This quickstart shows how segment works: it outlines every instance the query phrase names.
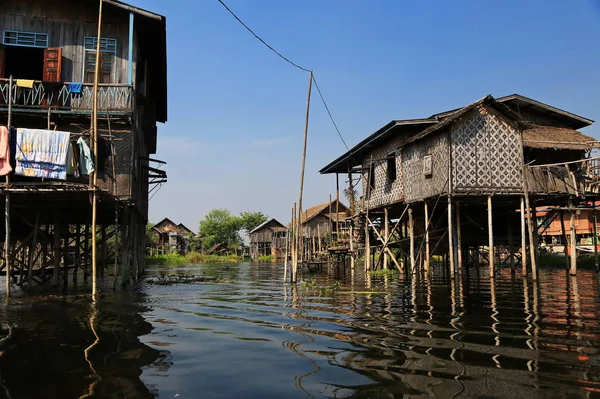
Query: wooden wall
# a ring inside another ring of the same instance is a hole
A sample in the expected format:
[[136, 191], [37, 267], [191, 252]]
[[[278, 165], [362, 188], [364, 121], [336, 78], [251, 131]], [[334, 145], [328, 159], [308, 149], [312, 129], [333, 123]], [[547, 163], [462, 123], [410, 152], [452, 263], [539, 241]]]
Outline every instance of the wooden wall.
[[503, 193], [522, 192], [523, 184], [521, 144], [518, 130], [492, 109], [486, 106], [482, 106], [465, 115], [462, 119], [451, 126], [452, 170], [452, 193]]
[[319, 214], [307, 222], [303, 224], [302, 229], [305, 237], [318, 237], [319, 231], [322, 238], [328, 233], [331, 226], [331, 220], [327, 217], [321, 214]]
[[[0, 5], [0, 31], [9, 30], [42, 33], [47, 33], [49, 37], [49, 47], [59, 47], [63, 48], [62, 71], [62, 81], [83, 82], [83, 48], [84, 36], [97, 36], [97, 6], [92, 3], [63, 0], [54, 0], [50, 2], [43, 0], [1, 0]], [[102, 37], [118, 39], [117, 50], [114, 83], [127, 83], [128, 74], [129, 16], [127, 12], [105, 5], [103, 15]], [[136, 51], [134, 48], [134, 61]]]
[[[404, 195], [403, 173], [402, 166], [402, 155], [399, 149], [402, 143], [405, 139], [405, 135], [399, 135], [384, 144], [367, 153], [363, 161], [363, 167], [369, 167], [372, 163], [374, 166], [375, 182], [375, 187], [370, 190], [370, 195], [365, 196], [365, 206], [371, 209], [384, 205], [400, 201]], [[387, 175], [388, 162], [383, 159], [392, 153], [396, 153], [396, 158], [395, 162], [397, 178], [394, 182], [389, 182]], [[362, 179], [363, 193], [367, 193], [367, 185], [369, 182], [368, 170], [364, 170]]]

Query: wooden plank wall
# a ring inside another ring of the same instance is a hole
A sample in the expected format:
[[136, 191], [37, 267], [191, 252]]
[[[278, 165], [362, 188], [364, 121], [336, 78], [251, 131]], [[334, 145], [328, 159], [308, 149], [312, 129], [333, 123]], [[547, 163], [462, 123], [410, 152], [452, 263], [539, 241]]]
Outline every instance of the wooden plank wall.
[[[83, 48], [84, 36], [97, 36], [97, 7], [93, 3], [62, 0], [54, 0], [50, 2], [43, 0], [1, 0], [0, 5], [0, 31], [9, 30], [43, 33], [49, 34], [49, 47], [59, 47], [63, 48], [62, 80], [79, 82], [83, 81]], [[118, 39], [114, 83], [126, 84], [128, 77], [129, 14], [125, 11], [106, 6], [103, 15], [103, 28], [102, 37]], [[134, 47], [134, 61], [136, 51]]]

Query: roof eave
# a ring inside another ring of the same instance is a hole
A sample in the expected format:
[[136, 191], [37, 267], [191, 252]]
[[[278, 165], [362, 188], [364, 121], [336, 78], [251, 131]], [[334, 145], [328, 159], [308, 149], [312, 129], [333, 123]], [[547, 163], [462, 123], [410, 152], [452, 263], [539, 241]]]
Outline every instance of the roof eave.
[[497, 102], [502, 103], [512, 100], [520, 100], [545, 109], [564, 116], [578, 121], [584, 124], [582, 127], [590, 126], [595, 122], [590, 119], [581, 116], [555, 107], [521, 95], [516, 93], [514, 94], [502, 97], [496, 99]]

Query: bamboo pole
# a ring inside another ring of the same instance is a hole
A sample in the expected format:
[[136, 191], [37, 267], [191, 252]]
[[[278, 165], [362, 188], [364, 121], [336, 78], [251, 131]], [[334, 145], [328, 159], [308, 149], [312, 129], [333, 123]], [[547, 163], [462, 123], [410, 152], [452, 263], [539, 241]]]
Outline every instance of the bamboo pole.
[[340, 174], [336, 173], [336, 234], [339, 234], [339, 175]]
[[533, 225], [531, 207], [530, 208], [529, 198], [526, 187], [526, 182], [525, 185], [525, 205], [529, 212], [529, 216], [527, 219], [528, 230], [530, 243], [529, 247], [530, 251], [531, 269], [532, 280], [537, 280], [537, 262], [535, 251], [536, 253], [535, 246], [535, 241], [533, 229]]
[[570, 268], [570, 275], [575, 276], [577, 272], [577, 262], [576, 243], [576, 239], [575, 216], [575, 210], [573, 209], [573, 205], [571, 200], [569, 200], [569, 208], [571, 208], [570, 215], [570, 261], [571, 259]]
[[492, 197], [488, 196], [487, 198], [488, 222], [488, 243], [489, 259], [490, 277], [495, 278], [495, 250], [494, 246], [493, 223]]
[[453, 235], [452, 206], [452, 199], [449, 194], [447, 199], [448, 207], [447, 205], [448, 219], [448, 238], [449, 248], [448, 255], [449, 259], [450, 275], [453, 279], [455, 274], [454, 253]]
[[355, 266], [354, 246], [353, 237], [354, 231], [353, 222], [351, 222], [349, 230], [350, 236], [350, 246], [351, 266], [351, 270], [354, 270]]
[[298, 247], [299, 243], [298, 238], [298, 225], [297, 221], [298, 217], [297, 212], [297, 205], [298, 204], [294, 203], [293, 212], [293, 224], [292, 222], [293, 229], [294, 239], [292, 243], [292, 263], [290, 279], [291, 284], [296, 282], [298, 262], [298, 252], [299, 248]]
[[[12, 264], [11, 266], [10, 235], [11, 230], [10, 217], [10, 195], [9, 191], [10, 185], [10, 174], [6, 174], [5, 201], [5, 231], [4, 254], [5, 259], [6, 291], [7, 300], [11, 295], [11, 272]], [[8, 103], [8, 113], [7, 128], [10, 133], [12, 122], [12, 96], [13, 78], [11, 74], [9, 78]]]
[[93, 151], [94, 159], [96, 163], [93, 174], [93, 191], [92, 214], [92, 224], [91, 228], [92, 232], [92, 301], [97, 302], [97, 233], [96, 229], [97, 221], [97, 208], [98, 198], [97, 185], [98, 163], [97, 165], [98, 155], [98, 91], [100, 67], [100, 54], [102, 26], [102, 14], [103, 0], [99, 0], [98, 24], [96, 53], [94, 82], [93, 89], [93, 107], [92, 111], [93, 127]]
[[520, 207], [521, 229], [521, 254], [522, 272], [523, 276], [527, 276], [527, 260], [526, 239], [526, 235], [525, 212], [525, 208], [524, 199], [523, 195], [520, 199]]
[[[333, 230], [332, 223], [333, 225], [333, 220], [331, 219], [332, 211], [332, 196], [330, 193], [329, 198], [329, 217], [330, 219], [328, 225], [328, 230], [330, 234], [330, 237], [332, 237]], [[336, 235], [338, 231], [339, 231], [336, 227]]]
[[[311, 94], [313, 77], [313, 72], [309, 71], [309, 81], [307, 99], [305, 121], [304, 131], [303, 152], [301, 165], [300, 184], [298, 200], [297, 223], [296, 240], [298, 246], [300, 243], [301, 234], [300, 230], [301, 226], [302, 202], [305, 167], [306, 160], [307, 140], [309, 119]], [[297, 251], [294, 255], [295, 259], [294, 263], [294, 267], [292, 275], [292, 283], [296, 283], [297, 277], [297, 272], [298, 254]]]
[[[288, 268], [289, 264], [290, 246], [290, 229], [287, 229], [286, 234], [285, 258], [284, 263], [284, 269], [283, 282], [286, 283], [287, 281]], [[291, 209], [292, 215], [292, 222], [291, 226], [293, 227], [294, 213], [294, 208]]]
[[[384, 236], [385, 244], [387, 247], [387, 244], [389, 240], [389, 212], [387, 207], [385, 207], [384, 210]], [[389, 261], [387, 252], [384, 252], [383, 265], [383, 269], [387, 270], [388, 269]], [[409, 215], [412, 215], [411, 210], [409, 210]]]
[[365, 241], [364, 262], [364, 270], [366, 274], [370, 269], [370, 254], [371, 250], [370, 245], [369, 220], [368, 222], [368, 211], [367, 209], [365, 216]]
[[600, 269], [599, 270], [598, 249], [598, 241], [597, 237], [598, 233], [597, 228], [597, 212], [595, 207], [594, 205], [593, 216], [593, 234], [594, 256], [594, 263], [596, 272], [598, 273]]
[[431, 259], [430, 249], [430, 245], [429, 222], [429, 213], [428, 204], [425, 200], [424, 204], [425, 226], [425, 262], [424, 266], [426, 274], [429, 275], [430, 271], [430, 263]]
[[459, 273], [462, 273], [462, 245], [461, 224], [461, 218], [460, 220], [461, 213], [460, 208], [460, 204], [458, 201], [456, 204], [456, 221], [457, 243], [457, 266]]

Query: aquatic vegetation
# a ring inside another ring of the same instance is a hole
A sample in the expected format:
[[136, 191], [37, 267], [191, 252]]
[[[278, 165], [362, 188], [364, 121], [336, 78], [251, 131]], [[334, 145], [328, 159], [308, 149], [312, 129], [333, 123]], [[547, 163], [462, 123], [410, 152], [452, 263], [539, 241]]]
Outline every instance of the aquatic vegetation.
[[370, 275], [375, 276], [389, 276], [398, 274], [398, 271], [395, 269], [382, 269], [380, 270], [374, 270], [369, 272]]
[[158, 255], [146, 258], [146, 263], [149, 265], [157, 265], [176, 266], [186, 264], [213, 263], [238, 263], [242, 261], [242, 257], [235, 255], [208, 255], [197, 252], [191, 252], [184, 256], [177, 254]]
[[264, 256], [259, 256], [258, 258], [258, 262], [265, 262], [263, 263], [270, 262], [274, 262], [276, 258], [272, 255], [268, 255]]

